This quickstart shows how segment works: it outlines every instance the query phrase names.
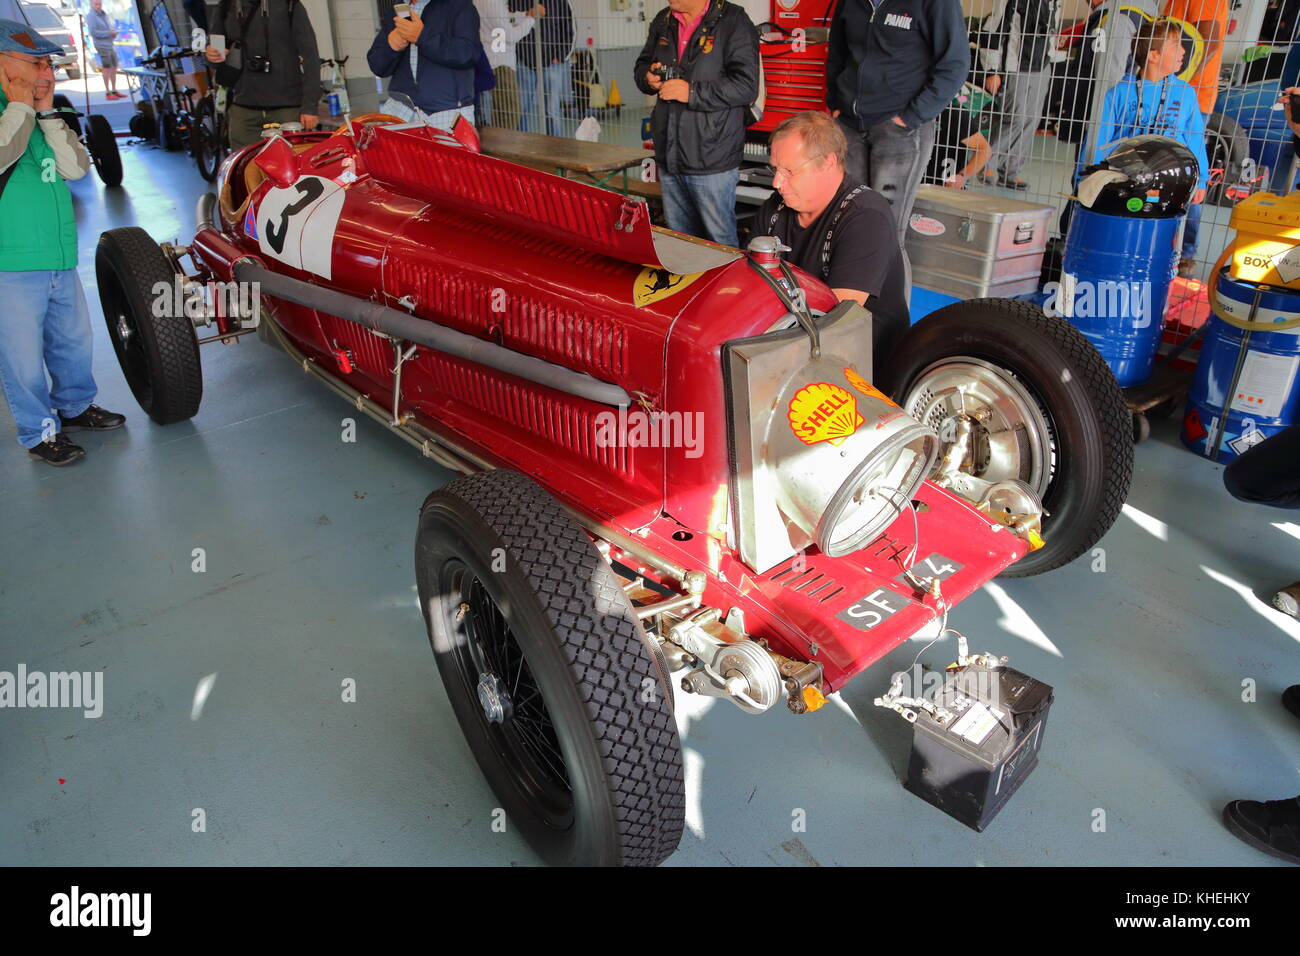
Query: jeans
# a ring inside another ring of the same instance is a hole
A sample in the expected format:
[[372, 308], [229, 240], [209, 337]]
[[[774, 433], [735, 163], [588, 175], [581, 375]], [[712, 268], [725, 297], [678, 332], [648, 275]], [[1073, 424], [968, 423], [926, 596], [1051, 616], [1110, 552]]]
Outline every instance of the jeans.
[[[562, 96], [567, 96], [570, 88], [570, 63], [566, 62], [548, 64], [544, 69], [546, 133], [553, 136], [564, 136], [562, 102]], [[519, 130], [530, 131], [535, 120], [536, 90], [537, 83], [535, 70], [521, 65], [516, 72], [522, 113], [519, 126]]]
[[1195, 258], [1202, 211], [1202, 204], [1189, 204], [1187, 211], [1182, 239], [1181, 258]]
[[670, 229], [734, 247], [738, 243], [735, 207], [739, 168], [719, 173], [696, 175], [675, 175], [660, 173], [665, 216]]
[[995, 115], [988, 138], [993, 151], [990, 167], [998, 171], [1004, 179], [1015, 180], [1029, 160], [1051, 78], [1048, 70], [1007, 74], [1001, 92], [1001, 111]]
[[1291, 509], [1300, 508], [1300, 425], [1293, 425], [1251, 447], [1227, 465], [1223, 475], [1225, 487], [1232, 496], [1240, 500]]
[[0, 272], [0, 299], [5, 305], [0, 321], [0, 383], [16, 423], [18, 442], [28, 449], [50, 438], [61, 429], [55, 410], [70, 418], [82, 414], [95, 398], [97, 389], [92, 372], [92, 334], [88, 310], [81, 282], [75, 269], [51, 271]]
[[894, 214], [900, 248], [903, 244], [917, 190], [929, 162], [935, 139], [935, 121], [930, 121], [918, 127], [903, 128], [889, 120], [876, 124], [863, 132], [850, 126], [841, 119], [839, 123], [848, 140], [847, 173], [882, 194], [890, 203]]

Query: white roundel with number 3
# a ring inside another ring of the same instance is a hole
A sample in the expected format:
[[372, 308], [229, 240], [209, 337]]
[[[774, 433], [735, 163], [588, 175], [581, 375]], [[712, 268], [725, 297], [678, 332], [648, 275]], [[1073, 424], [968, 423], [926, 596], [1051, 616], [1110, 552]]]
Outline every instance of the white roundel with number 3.
[[265, 195], [260, 204], [256, 218], [260, 250], [265, 254], [294, 268], [303, 270], [327, 279], [332, 279], [332, 250], [334, 238], [346, 194], [344, 189], [333, 180], [312, 176], [303, 176], [290, 186], [274, 188]]

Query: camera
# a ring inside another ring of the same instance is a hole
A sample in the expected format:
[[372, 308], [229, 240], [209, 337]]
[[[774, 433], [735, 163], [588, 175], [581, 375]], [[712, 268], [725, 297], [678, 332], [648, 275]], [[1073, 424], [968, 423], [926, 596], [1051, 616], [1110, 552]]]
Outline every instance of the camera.
[[256, 73], [270, 73], [272, 70], [272, 64], [269, 58], [259, 55], [250, 55], [245, 66], [246, 70]]
[[663, 65], [662, 63], [658, 69], [651, 71], [656, 75], [664, 82], [671, 80], [683, 78], [680, 68], [676, 65]]

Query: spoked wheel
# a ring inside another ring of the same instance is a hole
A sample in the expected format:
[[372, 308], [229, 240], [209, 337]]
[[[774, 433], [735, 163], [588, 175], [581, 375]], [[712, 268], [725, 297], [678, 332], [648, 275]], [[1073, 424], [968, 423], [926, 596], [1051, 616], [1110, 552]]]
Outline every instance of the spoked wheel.
[[[202, 374], [193, 322], [173, 307], [173, 289], [177, 274], [169, 261], [146, 231], [133, 226], [103, 232], [96, 251], [96, 272], [101, 302], [111, 341], [126, 380], [142, 409], [159, 425], [185, 420], [197, 413], [202, 395]], [[166, 295], [161, 308], [154, 307]]]
[[214, 182], [221, 163], [223, 150], [219, 135], [218, 120], [212, 100], [206, 98], [200, 102], [193, 124], [191, 149], [201, 176], [208, 182]]
[[582, 528], [534, 481], [512, 471], [489, 471], [462, 478], [429, 496], [422, 507], [415, 553], [419, 596], [439, 670], [461, 728], [483, 772], [513, 824], [543, 859], [557, 865], [656, 865], [675, 851], [685, 820], [680, 745], [671, 708], [671, 691], [616, 577]]
[[115, 135], [107, 118], [99, 114], [92, 114], [87, 117], [86, 138], [89, 153], [98, 175], [104, 185], [111, 187], [120, 186], [123, 178], [123, 169], [120, 154]]
[[959, 303], [940, 309], [912, 327], [883, 366], [882, 385], [914, 417], [938, 431], [948, 453], [957, 434], [967, 434], [960, 471], [985, 481], [1022, 480], [1043, 500], [1045, 546], [1030, 553], [1002, 573], [1009, 577], [1029, 576], [1063, 566], [1088, 549], [1111, 527], [1127, 496], [1133, 469], [1133, 419], [1109, 367], [1075, 327], [1029, 304], [1013, 300], [985, 299]]

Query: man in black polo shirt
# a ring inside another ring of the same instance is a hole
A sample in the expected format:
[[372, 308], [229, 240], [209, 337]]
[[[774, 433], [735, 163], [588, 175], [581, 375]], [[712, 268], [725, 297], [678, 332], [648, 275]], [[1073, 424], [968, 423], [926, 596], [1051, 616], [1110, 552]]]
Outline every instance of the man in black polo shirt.
[[906, 295], [906, 278], [893, 214], [889, 202], [879, 193], [849, 177], [845, 171], [847, 140], [838, 125], [826, 114], [808, 111], [793, 115], [777, 126], [769, 141], [776, 193], [760, 208], [753, 225], [754, 235], [773, 235], [791, 248], [786, 260], [827, 283], [840, 301], [853, 300], [868, 307], [873, 316], [873, 356], [878, 369], [910, 324]]

